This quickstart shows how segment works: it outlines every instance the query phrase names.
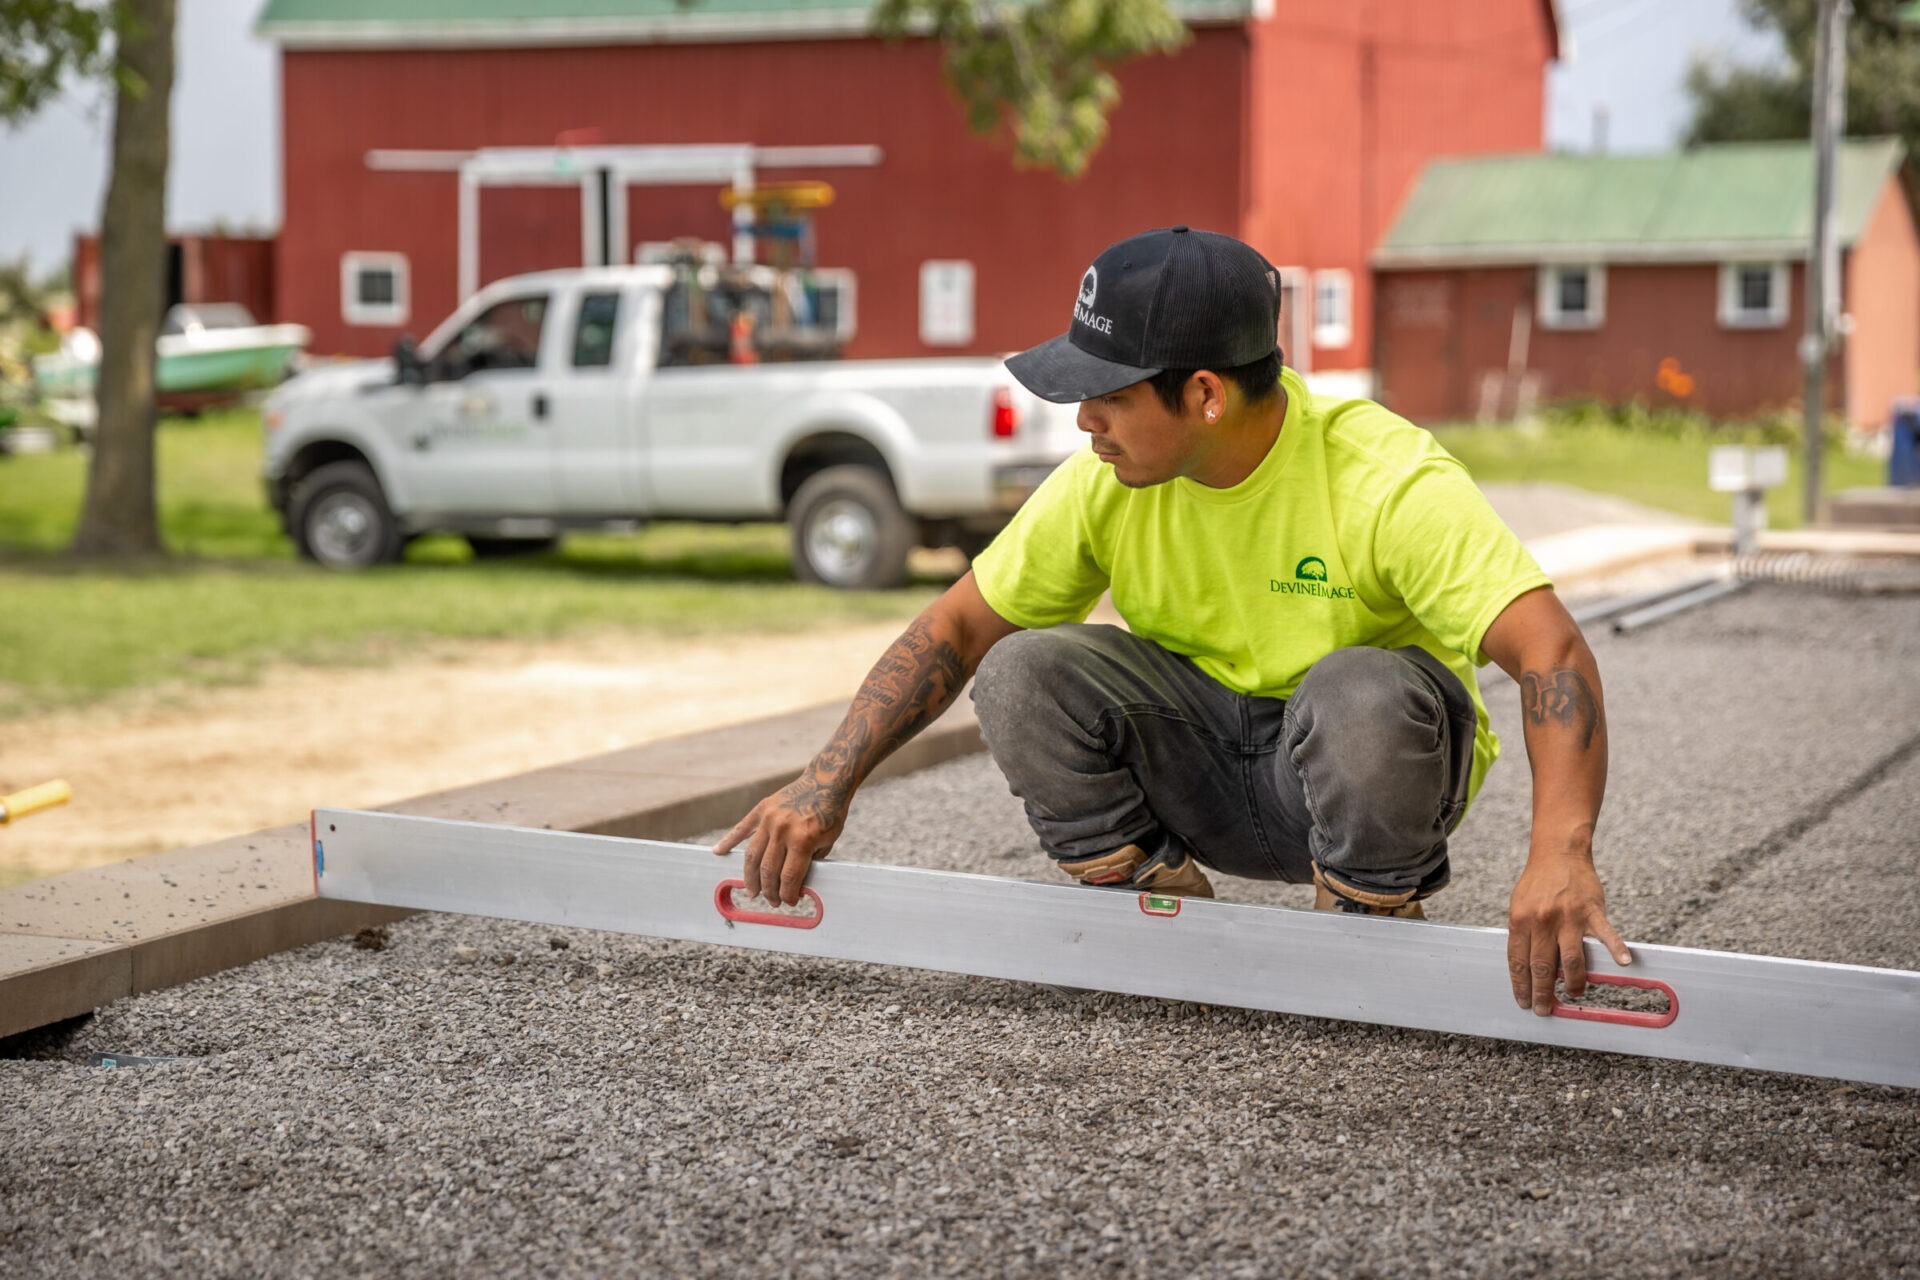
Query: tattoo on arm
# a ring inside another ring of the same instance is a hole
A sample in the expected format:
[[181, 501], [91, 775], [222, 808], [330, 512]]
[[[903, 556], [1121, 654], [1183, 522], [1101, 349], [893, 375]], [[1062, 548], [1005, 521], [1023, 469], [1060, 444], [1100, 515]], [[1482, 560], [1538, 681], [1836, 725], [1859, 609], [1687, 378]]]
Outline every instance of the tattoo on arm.
[[1590, 748], [1601, 717], [1599, 704], [1590, 687], [1577, 668], [1557, 667], [1544, 672], [1528, 671], [1522, 673], [1520, 684], [1524, 712], [1530, 725], [1543, 726], [1550, 722], [1579, 733], [1582, 751]]
[[854, 785], [884, 758], [941, 714], [956, 698], [969, 675], [964, 658], [951, 641], [934, 637], [931, 622], [922, 616], [907, 628], [870, 671], [838, 731], [802, 775], [789, 802], [829, 827], [844, 818]]

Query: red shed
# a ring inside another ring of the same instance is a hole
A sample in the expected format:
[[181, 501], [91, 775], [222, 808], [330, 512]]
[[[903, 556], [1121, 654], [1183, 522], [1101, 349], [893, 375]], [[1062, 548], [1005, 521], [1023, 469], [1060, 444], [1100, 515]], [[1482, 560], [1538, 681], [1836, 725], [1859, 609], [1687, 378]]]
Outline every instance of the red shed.
[[[1797, 404], [1803, 395], [1804, 269], [1812, 226], [1814, 158], [1807, 142], [1717, 144], [1655, 155], [1508, 156], [1433, 163], [1423, 174], [1374, 258], [1382, 309], [1377, 351], [1380, 396], [1400, 412], [1421, 421], [1498, 416], [1511, 409], [1516, 385], [1549, 399], [1576, 397], [1694, 406], [1716, 417], [1744, 416]], [[1895, 397], [1913, 395], [1920, 372], [1920, 242], [1902, 148], [1896, 140], [1854, 140], [1843, 145], [1838, 164], [1836, 231], [1842, 246], [1841, 298], [1850, 325], [1827, 378], [1831, 408], [1858, 425], [1884, 424]]]
[[[1239, 234], [1284, 268], [1292, 300], [1283, 340], [1296, 367], [1366, 374], [1373, 318], [1369, 253], [1422, 164], [1437, 155], [1537, 149], [1542, 141], [1545, 66], [1559, 51], [1554, 0], [1384, 0], [1345, 6], [1306, 0], [1195, 0], [1175, 4], [1195, 36], [1179, 53], [1127, 63], [1108, 141], [1079, 181], [1013, 168], [1005, 140], [973, 136], [940, 73], [940, 49], [925, 38], [892, 43], [871, 36], [867, 7], [835, 0], [269, 0], [259, 29], [282, 47], [284, 223], [278, 251], [280, 313], [313, 329], [315, 352], [383, 352], [401, 331], [424, 332], [459, 300], [460, 170], [486, 148], [732, 144], [757, 148], [870, 148], [871, 165], [763, 168], [764, 179], [826, 179], [837, 197], [815, 220], [819, 264], [852, 269], [859, 283], [854, 357], [989, 353], [1023, 347], [1058, 332], [1083, 267], [1104, 244], [1147, 227], [1182, 223]], [[474, 195], [475, 285], [511, 272], [592, 261], [599, 243], [624, 260], [643, 244], [688, 236], [724, 243], [731, 229], [711, 176], [686, 186], [614, 184], [602, 199], [564, 171], [542, 185], [481, 187]]]
[[[274, 273], [275, 242], [270, 237], [230, 235], [216, 232], [169, 234], [165, 286], [165, 304], [227, 302], [243, 304], [260, 322], [278, 321]], [[101, 255], [98, 235], [78, 235], [74, 241], [73, 280], [76, 304], [76, 323], [98, 330], [101, 287]]]

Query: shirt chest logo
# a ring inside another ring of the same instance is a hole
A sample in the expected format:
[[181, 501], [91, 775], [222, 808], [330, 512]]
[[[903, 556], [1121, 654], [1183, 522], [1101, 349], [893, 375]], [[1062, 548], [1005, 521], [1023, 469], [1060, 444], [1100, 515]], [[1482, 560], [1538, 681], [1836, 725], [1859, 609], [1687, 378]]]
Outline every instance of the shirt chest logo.
[[1354, 598], [1354, 589], [1350, 586], [1333, 584], [1329, 579], [1329, 572], [1326, 562], [1320, 556], [1308, 555], [1299, 560], [1294, 569], [1292, 580], [1269, 578], [1270, 593], [1287, 596], [1301, 596], [1335, 600], [1346, 600]]

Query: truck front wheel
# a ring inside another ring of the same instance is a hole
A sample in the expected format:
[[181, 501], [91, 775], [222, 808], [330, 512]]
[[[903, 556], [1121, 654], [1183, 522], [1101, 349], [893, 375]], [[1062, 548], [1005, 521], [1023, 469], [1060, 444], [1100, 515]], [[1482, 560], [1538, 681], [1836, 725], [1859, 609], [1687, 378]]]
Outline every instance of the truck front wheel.
[[359, 462], [335, 462], [318, 468], [295, 484], [289, 504], [289, 530], [301, 555], [326, 567], [341, 569], [361, 568], [397, 560], [404, 544], [397, 522], [371, 469]]
[[905, 581], [915, 530], [886, 477], [868, 466], [842, 465], [821, 470], [800, 485], [789, 508], [792, 556], [797, 574], [804, 580], [842, 589], [864, 590], [896, 587]]

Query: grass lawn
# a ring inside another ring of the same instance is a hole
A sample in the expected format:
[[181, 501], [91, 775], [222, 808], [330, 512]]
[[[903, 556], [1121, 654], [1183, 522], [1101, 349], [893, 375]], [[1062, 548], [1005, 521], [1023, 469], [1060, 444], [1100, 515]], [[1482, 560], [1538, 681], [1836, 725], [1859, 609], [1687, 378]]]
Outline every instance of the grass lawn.
[[[258, 484], [258, 416], [247, 410], [163, 423], [158, 439], [162, 522], [171, 557], [136, 567], [72, 561], [64, 555], [83, 497], [85, 453], [0, 458], [0, 717], [92, 700], [118, 690], [173, 681], [207, 684], [247, 680], [271, 659], [333, 664], [386, 661], [446, 638], [547, 638], [599, 627], [688, 636], [720, 632], [778, 632], [846, 622], [910, 617], [945, 584], [930, 579], [891, 593], [841, 593], [794, 582], [781, 526], [659, 525], [640, 534], [571, 536], [556, 553], [514, 561], [473, 562], [459, 538], [428, 538], [411, 546], [406, 563], [359, 574], [335, 574], [298, 562]], [[1448, 426], [1435, 433], [1484, 482], [1555, 481], [1614, 494], [1708, 522], [1728, 519], [1728, 498], [1705, 489], [1707, 439], [1578, 424], [1531, 432], [1508, 427]], [[1828, 483], [1834, 489], [1879, 482], [1881, 464], [1829, 454]], [[1771, 503], [1776, 526], [1798, 522], [1798, 479]]]
[[[1466, 465], [1478, 483], [1556, 482], [1624, 498], [1702, 522], [1725, 524], [1731, 520], [1731, 496], [1707, 488], [1708, 453], [1713, 442], [1699, 436], [1675, 436], [1627, 430], [1596, 423], [1525, 428], [1501, 425], [1450, 425], [1433, 428], [1436, 438]], [[1824, 460], [1823, 481], [1827, 491], [1884, 484], [1885, 463], [1830, 451]], [[1802, 460], [1797, 446], [1789, 446], [1789, 484], [1769, 494], [1768, 512], [1771, 528], [1794, 528], [1802, 524]], [[1741, 443], [1739, 435], [1731, 435], [1723, 443]]]
[[556, 553], [518, 560], [473, 562], [459, 538], [429, 538], [414, 544], [405, 563], [358, 574], [331, 573], [298, 561], [258, 483], [259, 439], [256, 415], [238, 412], [162, 423], [158, 444], [162, 523], [171, 558], [136, 568], [70, 560], [61, 553], [77, 524], [87, 455], [76, 451], [0, 460], [0, 717], [91, 700], [120, 689], [172, 681], [208, 684], [248, 679], [269, 660], [348, 663], [382, 661], [420, 649], [440, 638], [545, 638], [598, 627], [688, 636], [720, 632], [771, 632], [914, 615], [944, 584], [928, 581], [886, 593], [844, 593], [793, 581], [783, 527], [663, 524], [636, 535], [571, 536]]

